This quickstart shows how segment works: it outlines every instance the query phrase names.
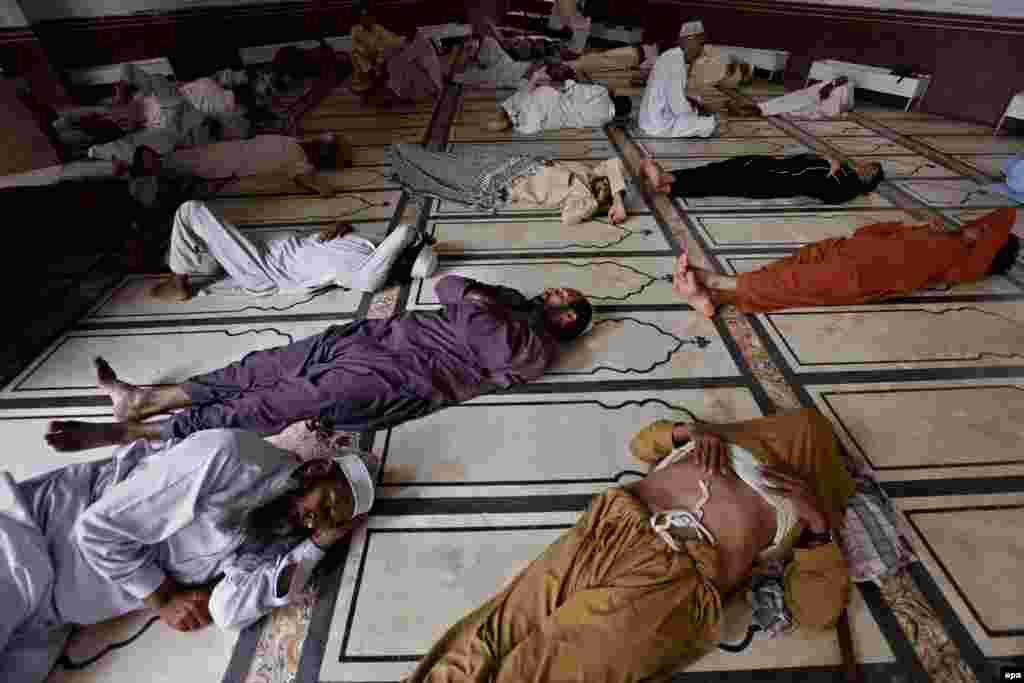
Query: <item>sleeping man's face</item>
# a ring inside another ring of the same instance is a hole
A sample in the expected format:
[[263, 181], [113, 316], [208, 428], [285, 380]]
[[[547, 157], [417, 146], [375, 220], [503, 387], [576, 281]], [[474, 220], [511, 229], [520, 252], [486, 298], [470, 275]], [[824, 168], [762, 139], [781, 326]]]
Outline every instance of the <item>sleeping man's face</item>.
[[612, 196], [610, 182], [607, 177], [602, 176], [598, 176], [591, 181], [590, 188], [599, 206], [605, 206], [611, 204], [612, 200]]

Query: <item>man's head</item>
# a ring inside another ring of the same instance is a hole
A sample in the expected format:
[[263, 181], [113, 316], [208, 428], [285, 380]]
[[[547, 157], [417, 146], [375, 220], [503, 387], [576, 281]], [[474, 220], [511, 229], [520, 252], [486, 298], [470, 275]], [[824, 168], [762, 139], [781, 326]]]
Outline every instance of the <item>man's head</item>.
[[333, 133], [326, 133], [315, 139], [302, 142], [301, 145], [306, 154], [308, 160], [319, 170], [332, 170], [345, 165], [344, 153], [345, 149]]
[[698, 20], [692, 20], [683, 23], [678, 36], [678, 47], [683, 50], [688, 64], [691, 64], [701, 56], [706, 40], [704, 29], [702, 22]]
[[632, 101], [630, 97], [626, 96], [613, 96], [612, 98], [615, 109], [615, 117], [625, 117], [629, 115], [632, 109]]
[[550, 288], [544, 290], [539, 297], [543, 303], [545, 327], [560, 341], [567, 342], [577, 337], [585, 331], [589, 325], [593, 314], [592, 308], [589, 302], [580, 291], [570, 288]]
[[140, 146], [135, 150], [130, 171], [133, 177], [141, 177], [159, 175], [161, 168], [161, 159], [159, 154], [154, 150], [147, 146]]
[[311, 533], [320, 528], [337, 528], [354, 518], [369, 511], [374, 501], [374, 485], [369, 469], [358, 455], [350, 452], [332, 458], [320, 457], [305, 461], [292, 475], [299, 483], [299, 488], [290, 498], [290, 506], [287, 512], [289, 521], [293, 529], [301, 529], [303, 533]]
[[872, 192], [884, 179], [884, 172], [881, 164], [877, 162], [855, 162], [854, 167], [855, 171], [864, 187], [864, 192]]
[[610, 181], [606, 176], [595, 176], [590, 182], [590, 190], [597, 202], [599, 208], [610, 206], [613, 200]]

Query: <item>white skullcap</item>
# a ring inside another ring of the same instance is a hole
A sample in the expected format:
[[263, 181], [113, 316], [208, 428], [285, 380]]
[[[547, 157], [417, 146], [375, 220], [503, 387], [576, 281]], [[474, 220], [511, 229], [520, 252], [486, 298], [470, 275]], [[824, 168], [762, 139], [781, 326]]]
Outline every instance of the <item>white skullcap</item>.
[[334, 458], [349, 484], [352, 492], [354, 505], [353, 517], [368, 512], [372, 507], [375, 496], [373, 479], [369, 470], [361, 457], [353, 454], [345, 454]]
[[699, 21], [692, 21], [682, 24], [679, 35], [681, 37], [704, 34], [704, 28], [702, 22], [698, 20]]

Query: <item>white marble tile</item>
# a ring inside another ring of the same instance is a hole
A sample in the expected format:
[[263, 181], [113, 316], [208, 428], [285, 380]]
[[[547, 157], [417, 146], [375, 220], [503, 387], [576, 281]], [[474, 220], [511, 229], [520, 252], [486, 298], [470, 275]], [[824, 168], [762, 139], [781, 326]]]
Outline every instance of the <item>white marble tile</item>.
[[[730, 208], [743, 209], [817, 208], [822, 209], [831, 209], [836, 205], [827, 205], [816, 199], [809, 197], [794, 197], [759, 199], [740, 197], [716, 196], [718, 197], [680, 198], [676, 199], [683, 207], [692, 211], [718, 210]], [[860, 195], [843, 204], [843, 208], [886, 208], [894, 206], [892, 202], [880, 194], [874, 192], [864, 195]]]
[[725, 248], [798, 247], [808, 243], [830, 238], [851, 236], [860, 227], [879, 222], [894, 221], [917, 222], [908, 214], [900, 210], [887, 211], [832, 211], [809, 213], [775, 214], [731, 214], [727, 215], [695, 214], [690, 216], [691, 220], [712, 248]]
[[[257, 297], [241, 293], [213, 293], [197, 296], [186, 302], [179, 303], [156, 300], [149, 291], [166, 278], [150, 276], [131, 276], [126, 278], [84, 319], [84, 323], [103, 323], [114, 322], [126, 324], [137, 322], [188, 320], [204, 319], [242, 321], [246, 318], [273, 315], [328, 314], [343, 318], [354, 316], [363, 299], [363, 292], [336, 288], [305, 294], [280, 294], [268, 297]], [[207, 280], [196, 278], [195, 285], [202, 286]]]
[[[184, 680], [194, 683], [221, 683], [240, 632], [220, 629], [212, 625], [196, 632], [180, 633], [157, 620], [136, 640], [124, 646], [113, 650], [95, 662], [79, 670], [66, 670], [59, 667], [49, 676], [46, 683], [136, 683], [141, 680], [154, 683], [178, 683]], [[102, 651], [105, 647], [125, 641], [138, 633], [151, 615], [147, 613], [136, 613], [109, 623], [85, 628], [69, 646], [67, 653], [72, 662], [82, 662]]]
[[607, 485], [626, 470], [646, 470], [646, 466], [630, 458], [627, 445], [635, 433], [654, 420], [691, 421], [691, 414], [710, 422], [730, 422], [760, 417], [761, 413], [747, 388], [721, 388], [717, 389], [659, 390], [486, 396], [393, 428], [383, 443], [382, 496], [409, 498], [448, 496], [455, 488], [469, 488], [474, 496], [492, 497], [492, 489], [515, 490], [515, 495], [551, 495], [576, 491], [579, 484]]
[[845, 154], [854, 155], [872, 154], [887, 155], [915, 155], [914, 151], [900, 144], [882, 136], [875, 135], [870, 137], [827, 137], [823, 138], [827, 143], [835, 147]]
[[749, 154], [789, 155], [812, 151], [808, 147], [791, 138], [717, 139], [684, 138], [680, 139], [652, 138], [643, 138], [636, 142], [654, 158], [708, 156], [726, 157]]
[[[498, 207], [493, 214], [508, 214], [516, 216], [528, 216], [542, 218], [556, 218], [560, 216], [560, 210], [550, 209], [539, 205], [523, 202], [509, 202]], [[437, 216], [484, 215], [492, 220], [496, 220], [491, 213], [469, 205], [444, 200], [433, 203], [432, 215]], [[627, 188], [624, 204], [630, 217], [640, 213], [650, 213], [650, 208], [628, 179]], [[600, 212], [593, 217], [598, 220], [606, 220], [607, 212]], [[569, 226], [563, 226], [563, 230]]]
[[917, 139], [944, 152], [956, 154], [1011, 154], [1024, 152], [1024, 138], [1017, 137], [971, 136], [948, 136], [924, 136]]
[[940, 367], [1017, 366], [1024, 362], [1024, 301], [1000, 301], [971, 304], [874, 304], [857, 307], [802, 309], [772, 313], [759, 316], [789, 365], [797, 373], [921, 368]]
[[960, 207], [964, 208], [1012, 206], [1018, 204], [1005, 195], [989, 190], [983, 185], [968, 179], [958, 179], [954, 180], [900, 180], [894, 182], [897, 186], [928, 205], [938, 207]]
[[580, 290], [595, 305], [643, 306], [656, 305], [681, 305], [679, 298], [672, 290], [671, 280], [675, 259], [671, 256], [654, 257], [600, 257], [593, 259], [537, 259], [521, 260], [503, 259], [472, 261], [444, 261], [433, 277], [413, 283], [407, 307], [411, 309], [438, 306], [434, 287], [436, 281], [448, 274], [457, 274], [485, 282], [499, 284], [517, 289], [530, 298], [548, 287], [570, 287]]
[[878, 472], [911, 474], [938, 470], [953, 478], [960, 472], [993, 472], [994, 465], [1024, 466], [1024, 382], [1008, 378], [998, 379], [931, 382], [880, 383], [848, 385], [814, 385], [807, 388], [822, 412], [834, 422], [837, 432], [851, 450], [862, 455]]
[[1024, 558], [1019, 529], [1024, 520], [1024, 495], [1018, 493], [993, 496], [980, 495], [895, 499], [897, 508], [911, 530], [911, 537], [924, 565], [954, 612], [983, 653], [989, 657], [1021, 657], [1024, 653], [1024, 621], [1020, 609], [1024, 596], [1024, 587], [1019, 569]]
[[564, 141], [527, 141], [517, 142], [511, 149], [509, 144], [455, 143], [450, 145], [451, 152], [464, 153], [473, 151], [494, 152], [506, 152], [513, 151], [518, 154], [522, 154], [550, 159], [597, 159], [616, 158], [617, 154], [612, 144], [606, 140]]
[[251, 351], [285, 345], [323, 331], [329, 324], [322, 322], [279, 322], [259, 324], [226, 324], [222, 326], [196, 326], [157, 330], [116, 329], [92, 332], [74, 331], [64, 334], [30, 366], [11, 382], [0, 395], [6, 398], [30, 396], [98, 395], [92, 358], [103, 356], [125, 381], [146, 385], [176, 383], [196, 374], [211, 371], [238, 360]]
[[540, 219], [532, 220], [517, 218], [498, 220], [475, 219], [471, 220], [436, 220], [429, 223], [427, 229], [438, 241], [435, 248], [440, 255], [456, 257], [463, 254], [544, 253], [572, 254], [583, 252], [649, 251], [671, 251], [672, 247], [653, 215], [632, 216], [625, 224], [613, 225], [606, 220], [594, 220], [566, 227], [557, 219]]

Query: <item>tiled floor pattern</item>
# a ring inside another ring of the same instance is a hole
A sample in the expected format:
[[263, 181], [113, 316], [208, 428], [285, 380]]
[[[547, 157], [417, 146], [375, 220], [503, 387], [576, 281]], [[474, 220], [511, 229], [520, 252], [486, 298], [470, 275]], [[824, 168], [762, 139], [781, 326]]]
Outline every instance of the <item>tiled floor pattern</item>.
[[[209, 629], [188, 636], [169, 632], [142, 615], [81, 632], [68, 654], [80, 666], [106, 647], [140, 637], [81, 668], [55, 671], [53, 683], [136, 680], [141, 669], [151, 681], [398, 681], [449, 623], [502, 585], [575, 519], [589, 495], [633, 475], [623, 446], [636, 428], [658, 417], [738, 420], [800, 405], [817, 405], [831, 418], [851, 454], [870, 463], [896, 502], [923, 563], [879, 585], [861, 585], [849, 610], [857, 654], [871, 680], [994, 681], [995, 659], [1024, 656], [1019, 527], [1024, 489], [1024, 355], [1024, 295], [1020, 275], [944, 291], [930, 290], [875, 305], [745, 316], [731, 310], [712, 323], [677, 301], [667, 280], [675, 255], [685, 247], [696, 261], [732, 273], [754, 268], [813, 240], [848, 234], [871, 221], [912, 219], [905, 209], [941, 212], [956, 222], [984, 207], [1003, 204], [980, 192], [976, 182], [1024, 143], [934, 116], [867, 109], [855, 119], [831, 122], [727, 120], [721, 136], [707, 140], [651, 140], [616, 129], [549, 133], [529, 139], [488, 133], [481, 125], [495, 112], [499, 93], [451, 88], [436, 110], [444, 136], [430, 139], [455, 149], [494, 145], [562, 159], [600, 159], [617, 154], [635, 170], [641, 146], [674, 169], [742, 153], [788, 154], [814, 148], [883, 161], [891, 177], [883, 192], [839, 208], [799, 200], [766, 202], [718, 199], [674, 203], [630, 190], [631, 220], [619, 227], [598, 219], [566, 229], [553, 213], [522, 205], [484, 216], [451, 204], [405, 200], [388, 178], [384, 145], [395, 140], [422, 141], [435, 118], [432, 102], [376, 115], [340, 89], [304, 119], [304, 133], [337, 130], [355, 144], [357, 166], [331, 175], [339, 196], [322, 200], [281, 179], [246, 179], [229, 188], [216, 203], [246, 230], [260, 233], [293, 226], [306, 231], [342, 217], [379, 236], [401, 220], [419, 221], [438, 238], [442, 270], [518, 286], [530, 294], [555, 283], [583, 289], [599, 307], [595, 328], [571, 346], [545, 379], [513, 393], [491, 395], [362, 440], [383, 458], [380, 505], [305, 599], [236, 636]], [[0, 392], [0, 430], [20, 451], [8, 468], [20, 479], [84, 457], [55, 455], [40, 439], [51, 418], [109, 419], [109, 407], [95, 390], [89, 360], [102, 352], [125, 377], [144, 384], [174, 381], [261, 348], [301, 338], [335, 322], [436, 305], [432, 280], [364, 297], [339, 290], [314, 296], [252, 300], [212, 295], [178, 307], [155, 304], [144, 295], [153, 278], [126, 278]], [[840, 662], [834, 633], [756, 640], [741, 653], [715, 652], [679, 676], [696, 682], [743, 670], [782, 681], [825, 680]], [[730, 610], [726, 641], [741, 641], [750, 612], [738, 603]]]

